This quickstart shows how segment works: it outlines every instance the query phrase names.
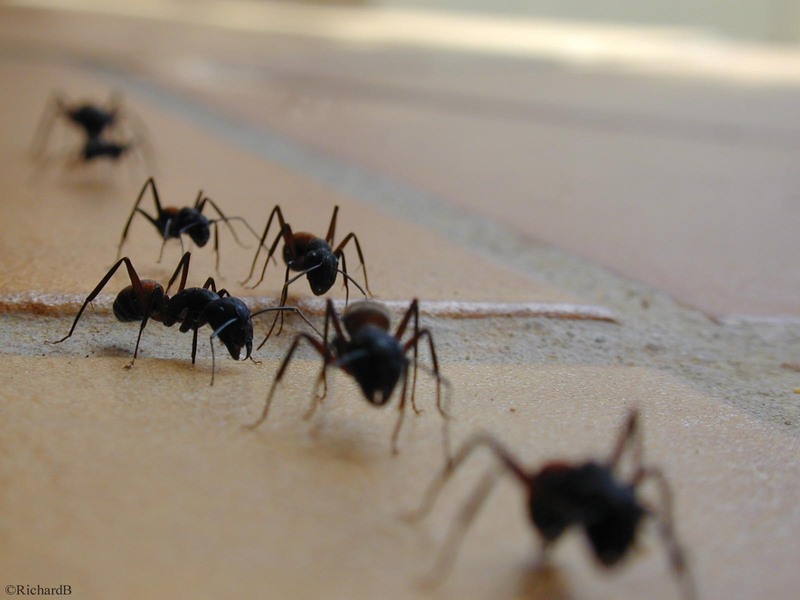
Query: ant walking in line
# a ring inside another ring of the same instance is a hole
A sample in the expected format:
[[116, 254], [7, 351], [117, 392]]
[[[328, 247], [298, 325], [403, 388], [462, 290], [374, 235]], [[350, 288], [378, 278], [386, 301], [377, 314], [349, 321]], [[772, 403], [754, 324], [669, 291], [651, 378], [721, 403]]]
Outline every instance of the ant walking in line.
[[[591, 461], [575, 464], [559, 461], [549, 462], [536, 471], [526, 470], [499, 441], [483, 433], [466, 442], [428, 490], [419, 509], [406, 518], [414, 522], [428, 514], [445, 483], [475, 449], [486, 446], [500, 462], [501, 466], [514, 477], [528, 493], [527, 505], [532, 523], [543, 539], [543, 555], [566, 530], [573, 526], [583, 529], [596, 559], [605, 568], [616, 566], [634, 545], [643, 517], [656, 518], [661, 539], [666, 548], [671, 569], [680, 583], [685, 600], [695, 599], [694, 583], [684, 552], [674, 532], [671, 489], [661, 469], [643, 465], [643, 452], [638, 425], [638, 412], [634, 409], [628, 416], [609, 459], [604, 462]], [[459, 545], [466, 531], [497, 479], [498, 473], [493, 471], [486, 475], [465, 505], [449, 533], [431, 579], [436, 582], [452, 565]], [[650, 479], [659, 487], [661, 509], [655, 510], [636, 496], [640, 486]], [[627, 450], [631, 457], [633, 472], [629, 479], [622, 479], [617, 470]]]
[[[277, 311], [289, 311], [297, 314], [316, 330], [301, 311], [294, 307], [276, 307], [264, 309], [251, 314], [247, 306], [239, 299], [232, 296], [224, 289], [217, 291], [214, 279], [209, 277], [202, 288], [185, 288], [191, 254], [187, 251], [182, 257], [167, 285], [166, 289], [156, 281], [140, 279], [130, 260], [126, 256], [117, 261], [87, 297], [77, 314], [67, 335], [53, 343], [60, 343], [71, 337], [86, 307], [94, 300], [120, 267], [125, 264], [131, 284], [119, 292], [113, 304], [114, 316], [121, 322], [140, 321], [140, 326], [133, 357], [128, 367], [132, 367], [137, 357], [142, 333], [149, 320], [158, 321], [168, 327], [180, 322], [179, 330], [183, 333], [193, 331], [191, 361], [195, 365], [198, 330], [208, 323], [214, 331], [209, 338], [212, 352], [212, 386], [215, 373], [215, 356], [213, 340], [216, 336], [221, 340], [234, 360], [239, 360], [242, 348], [246, 350], [245, 359], [251, 359], [253, 340], [253, 317], [266, 312]], [[179, 275], [181, 280], [177, 291], [171, 298], [167, 293]]]
[[[446, 457], [449, 461], [449, 416], [442, 407], [441, 385], [444, 380], [440, 373], [432, 335], [428, 329], [420, 329], [418, 300], [414, 299], [401, 320], [394, 334], [390, 334], [390, 316], [385, 307], [373, 301], [361, 301], [348, 306], [340, 320], [329, 298], [327, 302], [323, 338], [322, 342], [306, 333], [298, 333], [280, 366], [269, 392], [261, 417], [245, 428], [254, 429], [265, 421], [278, 384], [283, 377], [298, 345], [305, 339], [322, 358], [323, 365], [315, 387], [323, 386], [322, 396], [315, 395], [311, 406], [304, 417], [309, 420], [327, 393], [326, 371], [330, 367], [339, 367], [355, 379], [368, 402], [376, 406], [383, 406], [388, 403], [398, 381], [402, 378], [402, 389], [398, 408], [399, 415], [391, 437], [392, 453], [398, 453], [397, 442], [405, 412], [409, 369], [408, 351], [413, 350], [412, 366], [411, 404], [415, 413], [419, 414], [415, 401], [415, 393], [418, 364], [418, 346], [421, 339], [428, 338], [433, 374], [436, 379], [436, 407], [443, 419], [443, 439]], [[412, 335], [404, 342], [400, 341], [412, 320]], [[335, 334], [329, 342], [329, 327], [332, 323]]]
[[[284, 219], [280, 208], [277, 204], [271, 211], [248, 275], [243, 284], [249, 282], [253, 275], [262, 248], [266, 248], [265, 243], [273, 218], [277, 217], [280, 229], [268, 252], [259, 280], [251, 288], [255, 288], [263, 281], [267, 267], [275, 252], [280, 241], [284, 241], [282, 253], [286, 268], [279, 306], [284, 306], [288, 295], [288, 286], [305, 275], [314, 295], [319, 296], [325, 293], [333, 286], [339, 273], [343, 276], [347, 303], [349, 296], [348, 281], [352, 282], [366, 298], [367, 293], [347, 272], [344, 248], [352, 239], [355, 246], [364, 274], [364, 285], [369, 292], [366, 268], [360, 244], [355, 234], [351, 232], [333, 249], [339, 207], [335, 205], [327, 233], [324, 239], [307, 232], [293, 232], [291, 227]], [[277, 315], [266, 337], [267, 340], [271, 334], [279, 315]], [[290, 270], [299, 273], [290, 279]], [[341, 258], [342, 268], [338, 267]]]
[[79, 150], [72, 156], [71, 163], [87, 163], [100, 158], [107, 158], [111, 160], [117, 160], [140, 145], [146, 152], [147, 148], [143, 139], [137, 140], [133, 137], [123, 142], [117, 137], [108, 137], [120, 126], [124, 113], [128, 120], [132, 115], [123, 112], [121, 97], [118, 93], [112, 93], [105, 106], [84, 102], [69, 103], [61, 93], [55, 93], [46, 107], [38, 125], [32, 146], [32, 154], [36, 157], [42, 158], [54, 126], [59, 117], [82, 133], [84, 140]]
[[[244, 247], [229, 221], [241, 221], [256, 239], [259, 236], [243, 217], [226, 217], [211, 198], [203, 196], [202, 189], [198, 194], [193, 206], [181, 208], [170, 206], [162, 207], [154, 179], [150, 177], [146, 181], [139, 194], [123, 230], [118, 249], [117, 257], [119, 258], [132, 221], [136, 214], [141, 214], [153, 225], [162, 237], [162, 241], [159, 262], [163, 256], [164, 247], [169, 239], [179, 239], [183, 251], [182, 235], [186, 235], [199, 247], [204, 247], [210, 239], [212, 224], [214, 229], [214, 247], [216, 272], [219, 273], [219, 250], [218, 223], [223, 222], [228, 227], [237, 243]], [[156, 216], [152, 216], [140, 208], [140, 204], [149, 188], [155, 204]], [[210, 205], [220, 217], [211, 220], [202, 213], [206, 205]]]
[[32, 149], [33, 155], [40, 155], [44, 150], [56, 120], [61, 118], [81, 131], [87, 139], [100, 139], [107, 130], [112, 129], [118, 124], [121, 111], [121, 98], [117, 93], [112, 93], [105, 106], [101, 106], [87, 102], [71, 104], [65, 99], [61, 93], [54, 93], [47, 105], [37, 128]]

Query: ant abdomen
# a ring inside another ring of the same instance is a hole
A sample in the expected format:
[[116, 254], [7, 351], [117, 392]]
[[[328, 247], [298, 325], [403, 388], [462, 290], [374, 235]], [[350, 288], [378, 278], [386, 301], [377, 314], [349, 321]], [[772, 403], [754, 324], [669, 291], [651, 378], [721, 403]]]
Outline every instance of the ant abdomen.
[[347, 306], [342, 317], [342, 321], [348, 333], [352, 336], [358, 329], [369, 324], [373, 325], [387, 332], [390, 327], [390, 315], [387, 309], [382, 305], [376, 302], [366, 300]]
[[292, 237], [293, 249], [291, 244], [286, 243], [283, 247], [282, 254], [285, 263], [295, 270], [302, 270], [305, 264], [304, 260], [305, 256], [309, 251], [318, 249], [322, 246], [318, 243], [322, 241], [323, 247], [330, 249], [330, 246], [323, 240], [307, 232], [295, 232]]
[[[140, 321], [145, 317], [146, 307], [141, 306], [137, 297], [137, 293], [130, 284], [118, 293], [113, 304], [113, 312], [118, 321], [125, 322]], [[141, 280], [142, 287], [148, 294], [151, 312], [158, 311], [165, 301], [165, 296], [163, 288], [158, 282], [147, 280]]]

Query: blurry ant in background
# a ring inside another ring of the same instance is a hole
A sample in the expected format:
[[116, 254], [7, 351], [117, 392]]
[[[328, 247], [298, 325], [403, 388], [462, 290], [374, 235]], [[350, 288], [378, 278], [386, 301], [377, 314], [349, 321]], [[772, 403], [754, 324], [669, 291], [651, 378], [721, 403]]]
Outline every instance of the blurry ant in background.
[[106, 107], [87, 102], [71, 104], [64, 98], [62, 94], [57, 92], [51, 97], [39, 123], [32, 148], [34, 155], [40, 154], [44, 150], [56, 120], [60, 118], [81, 131], [86, 139], [99, 139], [107, 130], [115, 128], [118, 123], [121, 110], [121, 96], [117, 93], [112, 93], [107, 102]]
[[[214, 228], [214, 247], [216, 271], [219, 275], [219, 241], [217, 224], [222, 221], [230, 230], [237, 244], [244, 247], [229, 221], [241, 221], [257, 240], [258, 235], [243, 217], [226, 217], [211, 198], [203, 196], [202, 189], [198, 194], [193, 206], [180, 208], [172, 206], [162, 207], [154, 179], [150, 176], [142, 187], [123, 230], [118, 249], [117, 258], [121, 255], [123, 245], [127, 237], [132, 220], [137, 213], [142, 215], [155, 227], [162, 239], [162, 243], [158, 261], [162, 260], [164, 247], [169, 239], [178, 239], [183, 253], [183, 235], [187, 235], [198, 247], [204, 247], [210, 239], [212, 224]], [[139, 207], [148, 189], [151, 190], [157, 216], [152, 216]], [[206, 205], [210, 205], [220, 217], [211, 220], [202, 214]]]
[[[168, 327], [180, 322], [179, 330], [183, 333], [193, 331], [191, 361], [195, 365], [198, 330], [208, 323], [214, 331], [209, 338], [212, 352], [212, 386], [214, 382], [215, 366], [215, 356], [213, 340], [216, 336], [221, 340], [234, 360], [239, 360], [243, 347], [246, 351], [245, 359], [252, 359], [253, 331], [252, 317], [266, 312], [279, 311], [289, 311], [297, 314], [316, 331], [314, 327], [298, 308], [290, 307], [277, 307], [264, 309], [251, 314], [249, 309], [240, 299], [233, 297], [224, 289], [217, 291], [214, 279], [209, 277], [202, 288], [185, 288], [191, 254], [187, 252], [183, 255], [167, 285], [166, 289], [156, 281], [140, 279], [128, 257], [121, 258], [108, 272], [87, 297], [77, 314], [67, 335], [53, 343], [60, 343], [71, 337], [87, 305], [92, 302], [121, 266], [126, 265], [131, 284], [119, 292], [113, 304], [114, 316], [121, 322], [139, 321], [140, 325], [133, 358], [128, 368], [132, 367], [137, 357], [142, 333], [150, 319], [157, 321]], [[179, 275], [181, 280], [177, 291], [171, 298], [167, 293]]]
[[[413, 300], [400, 322], [394, 334], [389, 333], [390, 316], [385, 307], [373, 301], [362, 301], [348, 305], [340, 321], [329, 298], [326, 305], [326, 314], [322, 342], [307, 333], [298, 333], [280, 366], [271, 386], [262, 414], [258, 420], [245, 428], [254, 429], [265, 421], [275, 392], [300, 342], [306, 340], [323, 359], [323, 366], [316, 383], [314, 400], [303, 419], [310, 419], [327, 393], [326, 371], [330, 367], [340, 368], [355, 379], [368, 402], [376, 406], [383, 406], [388, 403], [398, 381], [402, 378], [402, 390], [398, 407], [399, 414], [391, 439], [392, 453], [398, 453], [397, 442], [405, 412], [408, 382], [409, 362], [406, 354], [413, 349], [412, 367], [411, 404], [414, 412], [419, 414], [415, 401], [415, 394], [418, 364], [418, 347], [420, 340], [427, 337], [431, 356], [433, 376], [436, 380], [436, 407], [443, 419], [443, 437], [446, 459], [449, 460], [449, 417], [442, 406], [441, 389], [442, 380], [431, 332], [427, 329], [420, 329], [418, 301]], [[412, 335], [404, 342], [400, 341], [412, 320]], [[321, 384], [324, 388], [321, 396], [316, 396], [316, 388]], [[329, 327], [332, 323], [335, 334], [329, 342]]]
[[[68, 164], [88, 163], [98, 159], [105, 158], [115, 161], [135, 149], [141, 148], [146, 160], [150, 151], [144, 136], [135, 136], [129, 132], [127, 139], [122, 139], [121, 126], [124, 114], [126, 123], [135, 120], [128, 111], [123, 111], [121, 95], [112, 92], [105, 106], [84, 102], [69, 103], [61, 93], [54, 93], [48, 103], [37, 127], [31, 151], [34, 157], [45, 160], [45, 151], [55, 124], [59, 118], [80, 131], [83, 140], [80, 147], [68, 160]], [[136, 119], [140, 131], [144, 130], [143, 125]]]
[[[284, 241], [282, 253], [286, 267], [284, 283], [281, 294], [279, 306], [285, 305], [288, 295], [288, 286], [305, 275], [314, 295], [319, 296], [326, 293], [333, 286], [339, 273], [343, 276], [346, 295], [346, 304], [349, 299], [349, 290], [348, 281], [352, 282], [366, 298], [367, 293], [347, 272], [344, 248], [352, 239], [355, 246], [364, 274], [364, 286], [369, 290], [366, 268], [359, 241], [354, 233], [348, 233], [335, 249], [333, 249], [339, 207], [335, 205], [327, 233], [323, 240], [308, 232], [293, 232], [291, 227], [284, 219], [280, 208], [277, 204], [270, 214], [262, 235], [248, 275], [243, 284], [247, 284], [252, 277], [262, 248], [266, 249], [265, 243], [273, 218], [277, 217], [280, 228], [276, 237], [269, 250], [259, 279], [251, 288], [255, 288], [263, 281], [266, 269], [275, 252], [280, 241]], [[267, 339], [274, 328], [277, 316], [267, 335]], [[290, 279], [290, 270], [299, 273]], [[342, 268], [338, 267], [341, 258]]]
[[[643, 451], [638, 428], [638, 412], [634, 410], [629, 413], [610, 458], [604, 462], [589, 461], [581, 464], [553, 461], [534, 471], [527, 470], [495, 439], [485, 434], [474, 437], [463, 446], [428, 490], [419, 509], [406, 518], [414, 522], [428, 514], [445, 483], [475, 449], [486, 446], [528, 494], [527, 506], [532, 523], [543, 538], [543, 557], [553, 543], [572, 526], [583, 529], [596, 559], [605, 568], [616, 566], [633, 547], [643, 518], [656, 518], [661, 539], [666, 548], [671, 569], [680, 583], [684, 599], [689, 600], [695, 598], [694, 582], [684, 552], [674, 532], [672, 509], [672, 493], [661, 469], [643, 465]], [[430, 582], [436, 582], [452, 565], [459, 545], [467, 529], [488, 495], [499, 474], [493, 470], [485, 476], [458, 516], [448, 535]], [[637, 490], [650, 479], [658, 486], [660, 494], [660, 510], [655, 510], [637, 498]], [[621, 478], [617, 470], [626, 450], [631, 454], [633, 473], [627, 480]]]

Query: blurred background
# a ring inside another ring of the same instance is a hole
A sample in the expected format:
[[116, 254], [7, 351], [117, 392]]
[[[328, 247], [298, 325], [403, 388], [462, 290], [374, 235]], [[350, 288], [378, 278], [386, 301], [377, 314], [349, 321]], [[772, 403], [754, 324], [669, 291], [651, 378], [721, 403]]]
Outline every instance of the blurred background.
[[[331, 165], [358, 165], [367, 173], [431, 200], [569, 252], [666, 291], [680, 301], [720, 319], [772, 319], [800, 317], [795, 291], [800, 287], [800, 176], [797, 165], [800, 148], [800, 1], [558, 2], [554, 1], [448, 2], [280, 2], [249, 0], [116, 0], [6, 0], [0, 32], [8, 52], [29, 52], [86, 67], [176, 112], [329, 185]], [[372, 204], [386, 201], [369, 183], [360, 191], [339, 180], [342, 190]], [[322, 161], [315, 166], [298, 158], [310, 152]]]

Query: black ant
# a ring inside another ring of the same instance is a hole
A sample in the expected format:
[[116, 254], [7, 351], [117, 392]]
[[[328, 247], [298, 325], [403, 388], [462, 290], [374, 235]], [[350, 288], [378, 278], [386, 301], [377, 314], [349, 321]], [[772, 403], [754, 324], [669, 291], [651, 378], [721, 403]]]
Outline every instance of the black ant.
[[[179, 208], [171, 206], [162, 207], [154, 179], [150, 176], [143, 186], [138, 196], [123, 230], [117, 253], [118, 259], [127, 236], [132, 220], [137, 213], [143, 215], [156, 229], [163, 239], [159, 259], [159, 263], [163, 255], [164, 247], [168, 239], [179, 239], [183, 251], [183, 241], [181, 236], [185, 234], [199, 247], [204, 247], [211, 237], [211, 226], [214, 226], [214, 251], [216, 258], [216, 268], [219, 273], [219, 243], [217, 223], [222, 222], [227, 225], [237, 243], [243, 245], [229, 222], [234, 220], [241, 221], [254, 236], [259, 237], [243, 217], [226, 217], [211, 198], [203, 196], [202, 190], [198, 192], [194, 205], [190, 207]], [[145, 193], [150, 188], [155, 203], [156, 217], [152, 216], [139, 207]], [[210, 219], [201, 213], [208, 203], [220, 216], [216, 219]]]
[[[525, 470], [499, 441], [483, 433], [466, 442], [429, 489], [420, 508], [406, 519], [417, 520], [428, 514], [445, 483], [475, 449], [486, 446], [527, 492], [530, 518], [543, 540], [543, 555], [566, 530], [573, 526], [583, 529], [595, 557], [604, 568], [612, 567], [618, 564], [635, 544], [639, 526], [645, 516], [657, 518], [660, 536], [667, 550], [670, 566], [681, 584], [684, 599], [695, 598], [694, 583], [682, 548], [673, 530], [672, 495], [665, 476], [660, 469], [643, 465], [643, 452], [638, 429], [638, 412], [634, 410], [629, 413], [610, 458], [604, 462], [591, 461], [575, 464], [559, 461], [549, 462], [536, 471]], [[448, 536], [431, 580], [435, 581], [450, 568], [460, 541], [497, 479], [498, 472], [492, 471], [485, 476], [472, 496], [464, 506]], [[636, 497], [638, 488], [647, 480], [655, 481], [660, 491], [661, 508], [658, 512]], [[634, 471], [629, 480], [623, 480], [616, 471], [627, 448], [631, 448]]]
[[[259, 280], [251, 287], [255, 288], [263, 281], [267, 266], [272, 258], [281, 239], [285, 242], [282, 253], [286, 268], [284, 285], [282, 289], [280, 306], [284, 304], [288, 293], [288, 286], [305, 274], [314, 295], [319, 296], [327, 292], [333, 285], [339, 273], [343, 274], [346, 297], [349, 298], [348, 280], [352, 282], [366, 297], [367, 293], [347, 273], [344, 247], [352, 240], [355, 245], [364, 274], [364, 286], [369, 290], [366, 268], [360, 244], [355, 234], [351, 232], [333, 249], [336, 225], [339, 207], [335, 205], [327, 233], [324, 239], [307, 232], [293, 232], [291, 226], [285, 221], [280, 208], [277, 204], [270, 214], [252, 263], [250, 272], [243, 283], [244, 285], [252, 278], [259, 255], [267, 237], [273, 218], [277, 216], [280, 229], [268, 252]], [[289, 280], [289, 271], [296, 271], [297, 275]], [[343, 267], [339, 270], [339, 258]]]
[[87, 102], [71, 104], [59, 93], [55, 93], [46, 107], [37, 129], [32, 148], [35, 156], [41, 154], [48, 140], [54, 124], [57, 118], [62, 118], [82, 132], [87, 140], [98, 140], [108, 130], [116, 127], [121, 111], [121, 97], [117, 93], [112, 93], [106, 105], [102, 106]]
[[117, 128], [121, 121], [123, 113], [120, 94], [112, 93], [105, 107], [87, 102], [71, 104], [56, 92], [47, 106], [39, 123], [32, 147], [33, 156], [42, 156], [57, 118], [61, 118], [82, 132], [84, 139], [82, 145], [72, 158], [71, 163], [86, 163], [102, 158], [117, 160], [141, 144], [147, 158], [147, 148], [142, 139], [135, 142], [133, 138], [126, 141], [109, 138], [107, 134]]
[[[67, 335], [53, 343], [60, 343], [71, 337], [85, 309], [97, 296], [122, 264], [126, 266], [131, 284], [119, 292], [113, 304], [114, 316], [121, 322], [140, 321], [140, 326], [132, 361], [127, 368], [132, 367], [137, 357], [142, 333], [150, 319], [157, 321], [168, 327], [180, 322], [179, 330], [183, 333], [193, 331], [191, 361], [195, 363], [197, 347], [198, 330], [208, 323], [213, 330], [210, 339], [212, 354], [212, 386], [214, 381], [215, 367], [215, 357], [213, 340], [216, 336], [221, 340], [234, 360], [239, 360], [243, 347], [246, 351], [245, 359], [251, 358], [253, 339], [253, 317], [266, 312], [277, 311], [289, 311], [297, 314], [314, 328], [299, 309], [292, 307], [276, 307], [264, 309], [251, 314], [247, 306], [239, 299], [232, 296], [224, 289], [217, 291], [214, 279], [209, 277], [202, 288], [185, 288], [191, 254], [187, 251], [182, 257], [167, 285], [166, 289], [156, 281], [140, 279], [129, 258], [124, 257], [115, 263], [85, 300], [77, 314]], [[180, 274], [180, 282], [178, 290], [171, 298], [168, 294], [169, 290]]]
[[[449, 436], [447, 424], [449, 417], [442, 407], [441, 390], [442, 377], [440, 373], [432, 335], [428, 329], [420, 329], [418, 300], [414, 298], [393, 335], [389, 332], [390, 316], [385, 307], [373, 301], [362, 301], [349, 305], [341, 318], [336, 314], [332, 300], [326, 302], [326, 314], [322, 342], [307, 333], [298, 333], [280, 366], [269, 392], [261, 417], [245, 428], [254, 429], [266, 420], [277, 385], [283, 377], [296, 349], [302, 340], [306, 340], [324, 360], [316, 386], [323, 385], [322, 396], [315, 395], [311, 405], [304, 418], [310, 418], [327, 393], [326, 371], [330, 367], [341, 368], [355, 379], [368, 402], [376, 406], [383, 406], [388, 403], [398, 381], [403, 378], [399, 407], [399, 415], [391, 437], [392, 453], [398, 453], [397, 442], [405, 412], [408, 382], [409, 362], [406, 354], [413, 349], [412, 369], [411, 404], [415, 413], [419, 413], [415, 403], [415, 393], [418, 363], [418, 345], [422, 338], [428, 338], [433, 372], [437, 384], [436, 406], [444, 421], [443, 437], [446, 455], [449, 461]], [[404, 333], [413, 319], [413, 333], [407, 341], [401, 342]], [[331, 342], [328, 338], [330, 323], [336, 332]]]

